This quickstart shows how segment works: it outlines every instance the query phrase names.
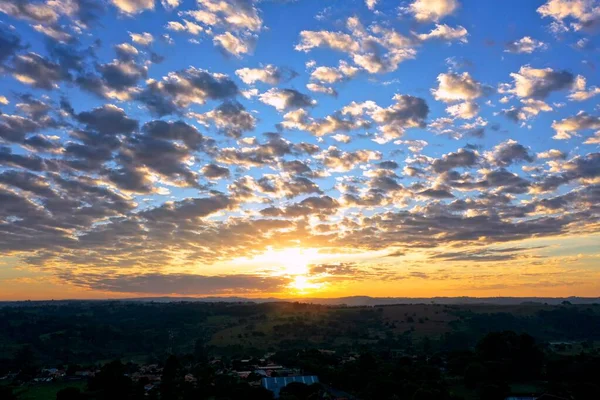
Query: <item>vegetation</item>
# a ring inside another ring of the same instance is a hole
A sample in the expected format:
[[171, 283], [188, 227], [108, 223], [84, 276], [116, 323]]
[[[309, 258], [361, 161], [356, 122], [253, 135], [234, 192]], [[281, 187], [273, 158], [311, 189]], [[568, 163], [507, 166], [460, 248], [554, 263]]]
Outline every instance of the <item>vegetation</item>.
[[[63, 304], [29, 304], [0, 308], [0, 379], [0, 398], [25, 400], [204, 399], [272, 399], [272, 393], [260, 386], [260, 374], [241, 375], [235, 373], [262, 362], [259, 358], [270, 352], [270, 361], [319, 378], [321, 383], [309, 386], [298, 383], [282, 388], [280, 399], [287, 400], [321, 399], [334, 388], [361, 399], [503, 399], [510, 394], [548, 393], [574, 400], [600, 398], [597, 376], [600, 369], [600, 306], [530, 304], [521, 306], [454, 306], [429, 304], [374, 307], [339, 307], [291, 303], [153, 303], [131, 302], [72, 302]], [[161, 385], [152, 385], [147, 377], [138, 373], [140, 365], [156, 364], [161, 374]], [[52, 367], [65, 372], [60, 378], [45, 378]], [[77, 371], [94, 370], [90, 376], [77, 375]]]

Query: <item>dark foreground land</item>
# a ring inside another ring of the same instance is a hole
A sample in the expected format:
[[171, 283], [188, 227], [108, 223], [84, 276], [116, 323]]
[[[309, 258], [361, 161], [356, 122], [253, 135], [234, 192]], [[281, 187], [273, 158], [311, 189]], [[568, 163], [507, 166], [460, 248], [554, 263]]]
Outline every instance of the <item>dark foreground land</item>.
[[273, 399], [273, 393], [261, 386], [264, 377], [317, 376], [320, 383], [311, 385], [292, 383], [281, 390], [280, 398], [285, 400], [332, 399], [503, 399], [512, 396], [546, 399], [600, 400], [600, 304], [549, 304], [527, 302], [522, 304], [404, 304], [356, 307], [277, 302], [265, 303], [147, 302], [73, 302], [4, 305], [0, 310], [0, 400], [99, 399], [216, 399]]

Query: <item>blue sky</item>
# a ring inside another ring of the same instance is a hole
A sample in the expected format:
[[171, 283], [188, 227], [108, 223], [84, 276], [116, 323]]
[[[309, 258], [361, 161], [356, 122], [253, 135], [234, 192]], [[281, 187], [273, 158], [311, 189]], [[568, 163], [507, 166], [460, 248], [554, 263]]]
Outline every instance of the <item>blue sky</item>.
[[[597, 294], [598, 254], [589, 247], [597, 238], [600, 171], [600, 75], [596, 72], [599, 46], [600, 3], [595, 0], [505, 1], [431, 0], [395, 1], [114, 0], [0, 1], [0, 111], [0, 197], [0, 247], [6, 256], [0, 262], [0, 287], [14, 287], [5, 298], [29, 298], [42, 281], [50, 288], [38, 296], [68, 295], [82, 297], [163, 294], [207, 295], [211, 294], [280, 295], [284, 293], [334, 295], [409, 292], [418, 295], [434, 295], [434, 290], [458, 295], [471, 281], [480, 283], [477, 294], [486, 296], [486, 285], [502, 280], [507, 294]], [[305, 258], [300, 269], [287, 266], [289, 257]]]

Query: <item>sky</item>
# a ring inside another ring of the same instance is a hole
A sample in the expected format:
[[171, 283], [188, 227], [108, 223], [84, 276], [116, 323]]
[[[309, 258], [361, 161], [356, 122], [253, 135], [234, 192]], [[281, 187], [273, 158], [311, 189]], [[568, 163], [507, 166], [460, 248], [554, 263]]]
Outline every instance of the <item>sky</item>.
[[0, 0], [0, 300], [139, 297], [150, 296], [338, 297], [359, 295], [409, 297], [458, 296], [600, 296], [600, 73], [600, 0], [503, 1], [455, 0], [35, 0]]

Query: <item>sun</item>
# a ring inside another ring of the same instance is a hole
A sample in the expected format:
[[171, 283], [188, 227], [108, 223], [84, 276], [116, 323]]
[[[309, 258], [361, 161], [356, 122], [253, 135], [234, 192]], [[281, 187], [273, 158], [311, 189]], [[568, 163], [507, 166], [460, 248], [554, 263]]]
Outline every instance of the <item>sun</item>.
[[268, 247], [266, 251], [262, 254], [253, 258], [254, 262], [259, 263], [266, 267], [273, 269], [273, 275], [284, 276], [291, 276], [306, 275], [310, 273], [309, 266], [314, 262], [318, 255], [318, 251], [315, 249], [292, 248], [280, 249], [275, 249]]
[[310, 266], [318, 262], [319, 258], [319, 253], [317, 249], [306, 249], [298, 247], [279, 249], [275, 249], [271, 247], [267, 247], [266, 251], [259, 255], [255, 256], [251, 259], [242, 261], [250, 262], [255, 265], [260, 265], [268, 270], [268, 274], [277, 277], [282, 277], [290, 281], [286, 286], [290, 289], [292, 293], [303, 294], [324, 287], [323, 283], [316, 283], [310, 275]]
[[321, 288], [323, 284], [311, 282], [309, 277], [301, 275], [297, 275], [292, 281], [289, 285], [290, 288], [301, 294], [305, 293], [309, 291]]

